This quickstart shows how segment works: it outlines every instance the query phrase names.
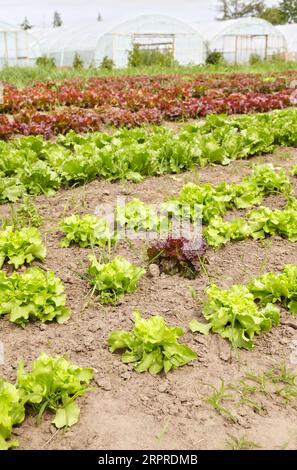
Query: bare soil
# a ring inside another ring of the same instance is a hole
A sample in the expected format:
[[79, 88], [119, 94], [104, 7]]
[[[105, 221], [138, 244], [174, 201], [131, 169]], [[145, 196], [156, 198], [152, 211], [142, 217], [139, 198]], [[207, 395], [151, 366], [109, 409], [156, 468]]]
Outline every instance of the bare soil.
[[[256, 338], [256, 345], [253, 351], [232, 351], [228, 342], [214, 333], [206, 337], [189, 333], [188, 324], [192, 318], [202, 319], [202, 307], [205, 289], [211, 280], [226, 288], [236, 283], [245, 283], [252, 277], [270, 270], [279, 270], [287, 263], [297, 263], [296, 245], [278, 237], [268, 239], [263, 243], [250, 240], [230, 244], [219, 250], [208, 250], [208, 264], [204, 273], [194, 280], [187, 280], [177, 276], [143, 277], [138, 292], [126, 296], [118, 306], [103, 306], [90, 296], [90, 287], [87, 281], [81, 278], [87, 268], [89, 251], [74, 246], [65, 250], [59, 247], [60, 235], [57, 228], [58, 220], [71, 213], [93, 213], [97, 205], [103, 203], [115, 205], [117, 195], [124, 196], [129, 200], [135, 196], [146, 202], [157, 203], [169, 196], [176, 195], [186, 181], [218, 183], [222, 181], [236, 182], [251, 171], [251, 165], [257, 162], [269, 162], [288, 169], [297, 162], [297, 150], [281, 149], [274, 154], [236, 162], [227, 167], [213, 166], [178, 175], [146, 179], [140, 183], [112, 183], [96, 180], [82, 187], [60, 191], [50, 198], [38, 197], [36, 203], [45, 220], [43, 231], [48, 251], [45, 267], [54, 271], [65, 283], [69, 306], [72, 311], [71, 319], [65, 325], [31, 323], [24, 329], [12, 324], [4, 316], [0, 322], [0, 336], [5, 348], [5, 364], [0, 367], [0, 374], [11, 380], [15, 380], [16, 365], [22, 357], [27, 365], [43, 351], [52, 354], [66, 354], [74, 363], [95, 368], [94, 390], [80, 399], [81, 415], [79, 423], [66, 431], [56, 431], [51, 423], [52, 415], [47, 413], [38, 427], [34, 417], [29, 416], [16, 432], [22, 449], [224, 449], [229, 436], [245, 437], [265, 449], [297, 449], [297, 402], [293, 401], [286, 406], [281, 406], [269, 396], [258, 397], [266, 413], [259, 414], [248, 406], [238, 408], [228, 402], [224, 403], [236, 416], [236, 422], [222, 416], [203, 398], [212, 391], [202, 383], [209, 383], [219, 387], [221, 377], [226, 384], [238, 382], [246, 371], [261, 372], [282, 361], [290, 365], [292, 341], [297, 339], [297, 321], [284, 311], [282, 320], [292, 325], [283, 324]], [[170, 325], [182, 325], [186, 332], [183, 340], [199, 354], [198, 360], [167, 375], [138, 374], [120, 361], [120, 355], [108, 352], [107, 339], [113, 329], [129, 329], [133, 326], [132, 313], [137, 308], [146, 318], [152, 314], [162, 314]], [[135, 263], [145, 265], [145, 247], [137, 241], [130, 243], [122, 242], [113, 250], [113, 254], [122, 254]], [[283, 207], [283, 197], [270, 196], [264, 203], [271, 207]], [[1, 206], [1, 215], [9, 214], [9, 206]], [[293, 179], [297, 195], [297, 178]]]

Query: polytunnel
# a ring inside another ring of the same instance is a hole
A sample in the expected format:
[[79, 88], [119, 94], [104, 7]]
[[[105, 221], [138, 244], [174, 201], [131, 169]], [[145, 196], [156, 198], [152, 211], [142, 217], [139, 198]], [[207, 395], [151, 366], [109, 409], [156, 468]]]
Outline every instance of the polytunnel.
[[163, 51], [171, 51], [175, 60], [182, 65], [205, 63], [206, 50], [203, 38], [196, 29], [177, 19], [161, 15], [142, 15], [119, 23], [104, 21], [71, 28], [62, 27], [49, 30], [36, 32], [35, 36], [39, 41], [43, 54], [55, 58], [57, 66], [68, 66], [72, 65], [75, 53], [79, 54], [83, 61], [85, 66], [98, 66], [105, 56], [113, 60], [116, 68], [127, 68], [129, 51], [133, 49], [133, 44], [138, 44], [141, 49], [155, 49]]
[[41, 55], [41, 52], [38, 43], [31, 35], [31, 33], [15, 26], [12, 26], [3, 22], [0, 22], [0, 67], [19, 65], [34, 65], [36, 58]]
[[285, 36], [287, 43], [287, 58], [291, 60], [297, 60], [297, 24], [286, 24], [288, 25], [283, 25], [277, 26], [277, 29]]
[[234, 20], [221, 21], [205, 24], [194, 23], [194, 25], [204, 37], [208, 51], [217, 51], [222, 53], [225, 60], [231, 63], [247, 63], [252, 55], [258, 55], [262, 59], [266, 59], [278, 54], [284, 54], [287, 49], [286, 39], [281, 31], [267, 21], [257, 18], [241, 18]]

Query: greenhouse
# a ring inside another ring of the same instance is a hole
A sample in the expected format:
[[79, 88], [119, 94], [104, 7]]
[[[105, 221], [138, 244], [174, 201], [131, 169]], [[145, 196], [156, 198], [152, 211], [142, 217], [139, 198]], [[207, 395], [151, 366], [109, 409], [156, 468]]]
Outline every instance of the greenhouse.
[[206, 50], [203, 38], [196, 29], [177, 19], [161, 15], [143, 15], [120, 23], [104, 21], [73, 28], [64, 27], [33, 32], [35, 39], [39, 41], [42, 53], [55, 59], [57, 66], [71, 66], [76, 52], [83, 60], [85, 66], [98, 66], [105, 56], [113, 60], [115, 67], [120, 68], [128, 67], [128, 55], [136, 43], [141, 50], [149, 50], [170, 51], [177, 62], [183, 65], [205, 63]]
[[41, 53], [38, 43], [31, 35], [28, 31], [25, 31], [20, 28], [1, 22], [0, 23], [0, 67], [19, 65], [30, 65], [34, 64], [36, 59]]
[[287, 58], [291, 60], [296, 60], [297, 58], [297, 24], [289, 24], [287, 25], [283, 25], [277, 26], [277, 29], [285, 36], [287, 43], [287, 52], [288, 50]]
[[252, 55], [256, 55], [263, 59], [272, 57], [274, 55], [286, 53], [287, 47], [286, 40], [282, 32], [268, 22], [264, 20], [256, 18], [239, 18], [241, 19], [216, 22], [205, 24], [194, 23], [194, 27], [204, 36], [208, 51], [216, 51], [221, 52], [226, 61], [232, 63], [247, 63]]

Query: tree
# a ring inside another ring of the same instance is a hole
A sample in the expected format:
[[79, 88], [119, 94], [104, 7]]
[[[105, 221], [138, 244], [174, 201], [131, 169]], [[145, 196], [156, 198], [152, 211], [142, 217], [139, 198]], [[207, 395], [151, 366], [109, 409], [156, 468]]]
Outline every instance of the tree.
[[280, 10], [281, 10], [286, 17], [288, 23], [296, 23], [297, 21], [297, 0], [282, 0], [279, 5]]
[[288, 19], [286, 14], [278, 7], [269, 7], [271, 8], [267, 8], [258, 16], [261, 18], [269, 22], [274, 25], [286, 24]]
[[53, 21], [53, 25], [54, 29], [56, 27], [61, 27], [63, 23], [60, 13], [59, 14], [56, 10], [54, 13]]
[[217, 20], [222, 20], [235, 19], [248, 16], [252, 16], [256, 17], [260, 15], [265, 9], [265, 5], [264, 0], [252, 0], [248, 1], [244, 0], [219, 0], [219, 4], [218, 9], [221, 15]]
[[98, 12], [97, 19], [98, 22], [101, 22], [103, 20], [102, 16], [100, 12]]
[[23, 21], [20, 25], [21, 28], [26, 31], [27, 30], [32, 29], [33, 26], [30, 24], [28, 19], [25, 15], [25, 17]]

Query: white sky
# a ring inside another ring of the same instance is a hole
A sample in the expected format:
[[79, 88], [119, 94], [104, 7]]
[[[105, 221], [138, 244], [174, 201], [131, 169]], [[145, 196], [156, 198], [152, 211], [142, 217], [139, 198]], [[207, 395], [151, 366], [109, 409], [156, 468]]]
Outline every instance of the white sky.
[[[38, 27], [47, 26], [51, 24], [54, 10], [60, 12], [65, 25], [70, 25], [78, 23], [81, 21], [95, 20], [99, 11], [104, 19], [118, 18], [122, 15], [126, 17], [140, 14], [151, 13], [165, 14], [178, 17], [182, 19], [201, 22], [214, 20], [217, 14], [217, 0], [0, 0], [0, 21], [4, 21], [11, 24], [20, 24], [25, 16], [29, 18], [30, 23]], [[278, 2], [272, 0], [265, 3], [269, 5]]]

